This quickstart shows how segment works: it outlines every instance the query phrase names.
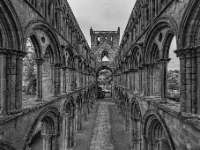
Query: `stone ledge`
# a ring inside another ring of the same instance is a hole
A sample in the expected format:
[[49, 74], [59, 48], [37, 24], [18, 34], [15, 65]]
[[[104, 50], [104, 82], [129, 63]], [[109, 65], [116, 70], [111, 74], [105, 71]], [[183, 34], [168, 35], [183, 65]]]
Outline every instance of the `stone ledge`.
[[83, 90], [85, 90], [93, 86], [88, 87], [75, 90], [76, 91], [68, 91], [68, 93], [63, 93], [60, 95], [56, 97], [51, 96], [47, 97], [44, 97], [43, 100], [39, 101], [35, 101], [37, 100], [35, 98], [31, 98], [27, 100], [28, 99], [24, 100], [23, 101], [23, 105], [21, 111], [14, 113], [10, 114], [0, 115], [0, 124], [7, 123], [5, 122], [11, 121], [11, 120], [24, 115], [25, 114], [29, 113], [47, 106], [52, 104], [53, 103], [58, 102], [58, 101], [63, 99], [66, 98], [66, 99], [73, 95], [74, 94], [81, 92]]
[[196, 129], [200, 130], [200, 115], [196, 114], [195, 114], [180, 112], [180, 102], [176, 102], [168, 99], [166, 103], [159, 103], [161, 102], [161, 98], [160, 97], [152, 96], [148, 96], [140, 95], [139, 92], [135, 91], [133, 91], [127, 88], [122, 86], [117, 86], [120, 88], [126, 91], [129, 95], [129, 97], [134, 97], [140, 99], [141, 101], [145, 101], [149, 103], [155, 107], [162, 110], [163, 111], [170, 114], [171, 115], [177, 118], [178, 118], [186, 123], [190, 125]]

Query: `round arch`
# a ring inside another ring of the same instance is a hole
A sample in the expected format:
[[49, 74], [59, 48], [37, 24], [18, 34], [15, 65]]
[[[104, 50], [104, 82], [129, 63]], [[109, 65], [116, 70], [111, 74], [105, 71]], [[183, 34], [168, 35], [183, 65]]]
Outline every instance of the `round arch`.
[[[24, 32], [25, 38], [23, 39], [28, 39], [31, 35], [35, 35], [36, 37], [36, 31], [38, 30], [42, 31], [46, 34], [50, 41], [52, 48], [54, 56], [54, 61], [57, 65], [57, 63], [62, 63], [62, 54], [60, 50], [60, 46], [61, 47], [56, 34], [53, 30], [50, 24], [47, 22], [43, 20], [34, 20], [30, 22], [25, 28], [25, 34]], [[26, 40], [24, 40], [23, 49], [24, 52], [26, 49]]]
[[195, 46], [200, 45], [200, 25], [200, 21], [199, 17], [200, 13], [200, 7], [199, 9], [200, 3], [200, 1], [196, 0], [190, 0], [190, 1], [185, 12], [184, 13], [182, 20], [180, 24], [180, 28], [181, 27], [178, 34], [179, 40], [180, 45], [179, 45], [178, 49]]
[[[60, 118], [60, 114], [57, 108], [53, 107], [48, 107], [46, 108], [40, 113], [35, 121], [32, 126], [29, 132], [27, 137], [25, 147], [24, 145], [24, 150], [27, 150], [29, 146], [29, 145], [31, 142], [35, 132], [39, 124], [42, 120], [47, 119], [49, 118], [49, 122], [47, 123], [51, 123], [50, 122], [53, 124], [53, 128], [55, 132], [55, 134], [59, 134], [60, 130], [60, 126], [59, 122]], [[52, 120], [53, 122], [51, 122]]]
[[[149, 110], [144, 114], [143, 121], [143, 127], [142, 131], [144, 136], [144, 146], [147, 150], [148, 140], [148, 138], [156, 142], [159, 140], [163, 142], [163, 145], [162, 145], [157, 146], [161, 148], [161, 150], [164, 150], [162, 149], [171, 150], [175, 150], [175, 146], [170, 132], [165, 122], [162, 118], [158, 111], [156, 110]], [[154, 136], [158, 139], [156, 139], [152, 136]], [[164, 138], [166, 139], [163, 139]]]
[[97, 78], [98, 74], [100, 71], [105, 69], [108, 70], [113, 74], [113, 71], [110, 67], [106, 66], [102, 66], [98, 68], [97, 68], [96, 72], [96, 76]]
[[[167, 16], [162, 16], [164, 17], [159, 18], [156, 20], [155, 20], [154, 24], [150, 27], [149, 32], [148, 32], [145, 40], [144, 43], [146, 43], [144, 47], [144, 55], [143, 60], [144, 58], [143, 62], [148, 63], [149, 63], [149, 58], [148, 60], [149, 52], [149, 48], [153, 46], [154, 42], [153, 41], [156, 36], [162, 29], [167, 28], [169, 29], [167, 30], [169, 30], [171, 34], [175, 35], [177, 38], [178, 32], [178, 26], [175, 20], [171, 17]], [[167, 33], [166, 35], [168, 35]], [[161, 55], [162, 57], [162, 54]]]
[[133, 61], [132, 62], [132, 67], [135, 68], [136, 68], [143, 64], [143, 58], [142, 47], [139, 45], [135, 45], [132, 50], [132, 52], [131, 57]]
[[0, 26], [1, 31], [0, 34], [1, 35], [0, 40], [1, 40], [0, 43], [1, 44], [0, 47], [4, 47], [14, 49], [21, 51], [22, 51], [21, 47], [23, 40], [23, 32], [21, 24], [19, 18], [15, 9], [10, 1], [11, 0], [2, 0], [0, 3], [0, 11], [1, 15]]
[[137, 101], [135, 97], [134, 97], [132, 101], [131, 108], [131, 113], [132, 129], [132, 141], [134, 144], [134, 148], [139, 149], [141, 149], [142, 145], [141, 147], [142, 143], [142, 117], [141, 108], [140, 110], [139, 102]]
[[16, 148], [15, 148], [9, 143], [2, 141], [0, 141], [0, 149], [3, 150], [16, 150]]

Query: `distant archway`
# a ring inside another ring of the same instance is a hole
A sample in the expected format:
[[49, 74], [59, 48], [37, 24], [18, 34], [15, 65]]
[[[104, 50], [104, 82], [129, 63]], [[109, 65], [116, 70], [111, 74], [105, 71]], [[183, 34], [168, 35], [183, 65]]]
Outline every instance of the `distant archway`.
[[112, 96], [112, 75], [113, 73], [111, 68], [106, 66], [101, 66], [103, 67], [98, 68], [96, 73], [97, 91], [96, 90], [97, 94], [97, 98], [101, 98], [110, 97]]

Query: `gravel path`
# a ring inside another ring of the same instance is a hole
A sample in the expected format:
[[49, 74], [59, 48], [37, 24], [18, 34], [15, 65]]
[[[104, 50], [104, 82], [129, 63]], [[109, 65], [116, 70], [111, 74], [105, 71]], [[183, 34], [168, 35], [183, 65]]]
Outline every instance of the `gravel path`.
[[111, 128], [109, 112], [108, 107], [109, 105], [113, 105], [113, 103], [104, 102], [100, 102], [98, 113], [95, 124], [94, 132], [91, 143], [90, 150], [114, 150], [114, 146], [112, 142]]
[[121, 114], [118, 114], [117, 107], [113, 104], [111, 99], [105, 99], [101, 100], [97, 100], [97, 101], [93, 108], [91, 113], [88, 118], [88, 121], [83, 121], [83, 131], [80, 133], [75, 133], [75, 140], [76, 146], [74, 150], [131, 150], [131, 134], [125, 134], [124, 129], [124, 120]]

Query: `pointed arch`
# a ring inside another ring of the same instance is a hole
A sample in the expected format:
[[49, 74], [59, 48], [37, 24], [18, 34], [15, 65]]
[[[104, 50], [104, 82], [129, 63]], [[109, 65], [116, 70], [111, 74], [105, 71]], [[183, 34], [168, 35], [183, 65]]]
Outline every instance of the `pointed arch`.
[[[60, 47], [61, 47], [56, 34], [52, 28], [46, 21], [42, 20], [34, 20], [32, 21], [26, 26], [25, 31], [25, 39], [29, 39], [27, 38], [31, 36], [30, 35], [36, 34], [37, 31], [43, 31], [48, 37], [50, 41], [52, 48], [54, 56], [55, 64], [60, 63], [61, 63], [62, 58], [61, 53]], [[26, 43], [25, 41], [23, 45], [24, 50], [25, 52], [25, 47]]]
[[167, 28], [168, 28], [168, 30], [176, 36], [178, 35], [178, 26], [176, 22], [172, 17], [168, 16], [164, 16], [162, 17], [161, 17], [155, 20], [153, 24], [150, 28], [146, 36], [144, 43], [145, 43], [144, 50], [144, 55], [143, 60], [145, 63], [149, 63], [149, 59], [148, 61], [149, 55], [149, 48], [153, 46], [154, 42], [154, 40], [156, 36], [162, 29]]
[[200, 27], [199, 29], [200, 24], [200, 20], [199, 18], [200, 14], [200, 10], [199, 5], [200, 7], [200, 1], [196, 0], [190, 0], [186, 10], [183, 16], [180, 26], [181, 27], [178, 34], [178, 43], [181, 43], [179, 44], [178, 45], [178, 49], [195, 46], [200, 45]]
[[0, 141], [0, 149], [3, 150], [15, 150], [17, 149], [13, 147], [10, 143], [2, 141]]
[[58, 134], [60, 131], [60, 121], [59, 123], [60, 118], [60, 114], [57, 108], [53, 107], [48, 107], [46, 108], [40, 113], [31, 127], [28, 134], [27, 133], [26, 143], [23, 150], [27, 150], [32, 141], [33, 138], [38, 127], [41, 122], [45, 122], [47, 126], [48, 124], [49, 126], [48, 125], [48, 129], [51, 129], [53, 134], [58, 135]]
[[[151, 142], [157, 142], [159, 140], [162, 142], [164, 142], [163, 144], [167, 145], [170, 149], [171, 150], [175, 150], [175, 146], [170, 132], [165, 122], [162, 118], [158, 111], [156, 110], [149, 110], [144, 114], [143, 121], [143, 131], [144, 139], [146, 142], [144, 144], [145, 148], [148, 144], [147, 142], [148, 140], [146, 139], [154, 140]], [[162, 146], [163, 145], [158, 145], [161, 149], [162, 150]], [[165, 139], [162, 138], [164, 137]], [[157, 137], [158, 139], [156, 139]]]
[[1, 44], [0, 46], [2, 47], [15, 49], [20, 51], [22, 50], [21, 47], [23, 39], [22, 27], [17, 14], [12, 4], [9, 0], [1, 0], [0, 3], [0, 18], [1, 40], [0, 42]]

